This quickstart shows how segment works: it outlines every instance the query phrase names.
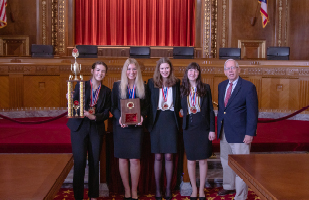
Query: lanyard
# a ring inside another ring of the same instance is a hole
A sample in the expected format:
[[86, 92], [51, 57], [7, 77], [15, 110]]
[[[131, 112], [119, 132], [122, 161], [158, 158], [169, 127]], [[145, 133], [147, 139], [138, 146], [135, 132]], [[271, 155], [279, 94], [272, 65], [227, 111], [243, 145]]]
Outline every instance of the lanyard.
[[135, 85], [133, 85], [133, 89], [130, 89], [128, 84], [128, 89], [129, 99], [131, 99], [135, 98]]

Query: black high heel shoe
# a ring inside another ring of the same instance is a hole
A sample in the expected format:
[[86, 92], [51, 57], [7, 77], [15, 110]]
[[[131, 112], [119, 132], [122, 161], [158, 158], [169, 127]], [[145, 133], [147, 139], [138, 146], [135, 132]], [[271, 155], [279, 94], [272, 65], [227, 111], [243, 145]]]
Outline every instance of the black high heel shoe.
[[197, 200], [198, 197], [190, 197], [190, 200]]
[[199, 200], [205, 200], [207, 198], [205, 197], [199, 197]]
[[133, 198], [129, 197], [124, 197], [124, 199], [122, 200], [131, 200]]
[[156, 200], [162, 200], [162, 199], [161, 195], [160, 197], [155, 197]]

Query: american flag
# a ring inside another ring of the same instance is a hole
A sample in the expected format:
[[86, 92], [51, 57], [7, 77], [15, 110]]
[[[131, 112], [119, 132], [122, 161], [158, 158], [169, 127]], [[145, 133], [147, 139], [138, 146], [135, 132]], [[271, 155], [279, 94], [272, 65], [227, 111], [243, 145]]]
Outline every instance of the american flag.
[[6, 10], [5, 8], [7, 5], [7, 0], [0, 0], [0, 28], [2, 28], [6, 26], [7, 24]]
[[262, 23], [264, 29], [265, 27], [269, 21], [269, 17], [267, 11], [267, 0], [259, 0], [259, 2], [261, 5], [260, 14], [261, 12], [262, 19]]

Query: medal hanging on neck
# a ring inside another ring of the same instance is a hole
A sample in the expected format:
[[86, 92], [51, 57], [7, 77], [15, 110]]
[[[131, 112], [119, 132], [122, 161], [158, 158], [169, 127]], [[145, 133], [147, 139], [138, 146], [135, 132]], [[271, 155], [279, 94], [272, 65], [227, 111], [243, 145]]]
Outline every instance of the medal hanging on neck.
[[95, 113], [95, 106], [97, 103], [100, 91], [101, 85], [100, 83], [99, 87], [95, 90], [94, 91], [92, 84], [92, 80], [90, 80], [91, 90], [91, 100], [90, 107], [88, 111], [89, 113], [94, 115]]
[[198, 113], [197, 112], [197, 109], [195, 105], [196, 105], [196, 101], [197, 97], [196, 92], [196, 88], [191, 88], [191, 90], [189, 96], [190, 101], [191, 105], [191, 107], [189, 104], [190, 112], [194, 114]]
[[130, 89], [129, 85], [128, 84], [128, 89], [129, 99], [131, 99], [135, 98], [135, 85], [133, 85], [133, 89]]
[[168, 87], [164, 87], [163, 85], [162, 90], [163, 100], [164, 100], [162, 104], [162, 110], [164, 111], [168, 109], [169, 107], [168, 102], [167, 104], [168, 91]]

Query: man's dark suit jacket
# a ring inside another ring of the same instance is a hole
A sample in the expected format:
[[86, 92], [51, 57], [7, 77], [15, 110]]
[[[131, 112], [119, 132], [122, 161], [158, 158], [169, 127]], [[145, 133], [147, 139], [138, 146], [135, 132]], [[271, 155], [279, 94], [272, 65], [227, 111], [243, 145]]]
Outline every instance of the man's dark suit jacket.
[[[153, 79], [152, 78], [148, 80], [147, 88], [148, 87], [149, 102], [151, 102], [149, 108], [149, 114], [147, 118], [147, 127], [149, 132], [151, 132], [153, 128], [153, 126], [155, 122], [157, 111], [158, 104], [160, 92], [160, 88], [155, 88]], [[178, 79], [176, 83], [173, 87], [172, 85], [173, 95], [174, 114], [176, 123], [178, 130], [179, 128], [179, 120], [180, 102], [180, 82]]]
[[258, 118], [258, 100], [257, 95], [256, 88], [254, 84], [239, 77], [239, 79], [235, 88], [231, 95], [226, 107], [224, 105], [224, 100], [226, 88], [230, 80], [225, 80], [218, 85], [218, 111], [217, 124], [218, 132], [217, 137], [220, 138], [221, 130], [223, 127], [227, 142], [232, 143], [243, 143], [245, 135], [254, 136], [256, 135], [257, 124]]
[[[95, 122], [96, 122], [97, 131], [100, 133], [104, 133], [105, 131], [105, 127], [104, 120], [108, 119], [109, 117], [109, 113], [111, 106], [111, 90], [107, 87], [102, 84], [101, 87], [98, 100], [96, 105], [95, 114], [96, 118]], [[75, 118], [70, 118], [67, 123], [68, 128], [72, 131], [77, 131], [80, 127], [82, 124], [84, 120], [84, 118], [79, 118], [73, 119]], [[90, 81], [86, 81], [85, 84], [85, 110], [87, 111], [89, 108], [90, 101], [91, 89]], [[73, 101], [79, 99], [79, 91], [80, 85], [76, 84], [73, 97]]]
[[[210, 87], [208, 84], [204, 84], [205, 89], [206, 87], [207, 92], [205, 96], [201, 97], [200, 98], [200, 107], [201, 113], [204, 118], [205, 123], [203, 128], [204, 128], [209, 131], [214, 132], [215, 132], [215, 115], [213, 109], [211, 91]], [[186, 117], [188, 113], [188, 107], [187, 96], [181, 98], [181, 103], [183, 111], [183, 123], [182, 127], [184, 131], [185, 130], [187, 129], [187, 122]]]

